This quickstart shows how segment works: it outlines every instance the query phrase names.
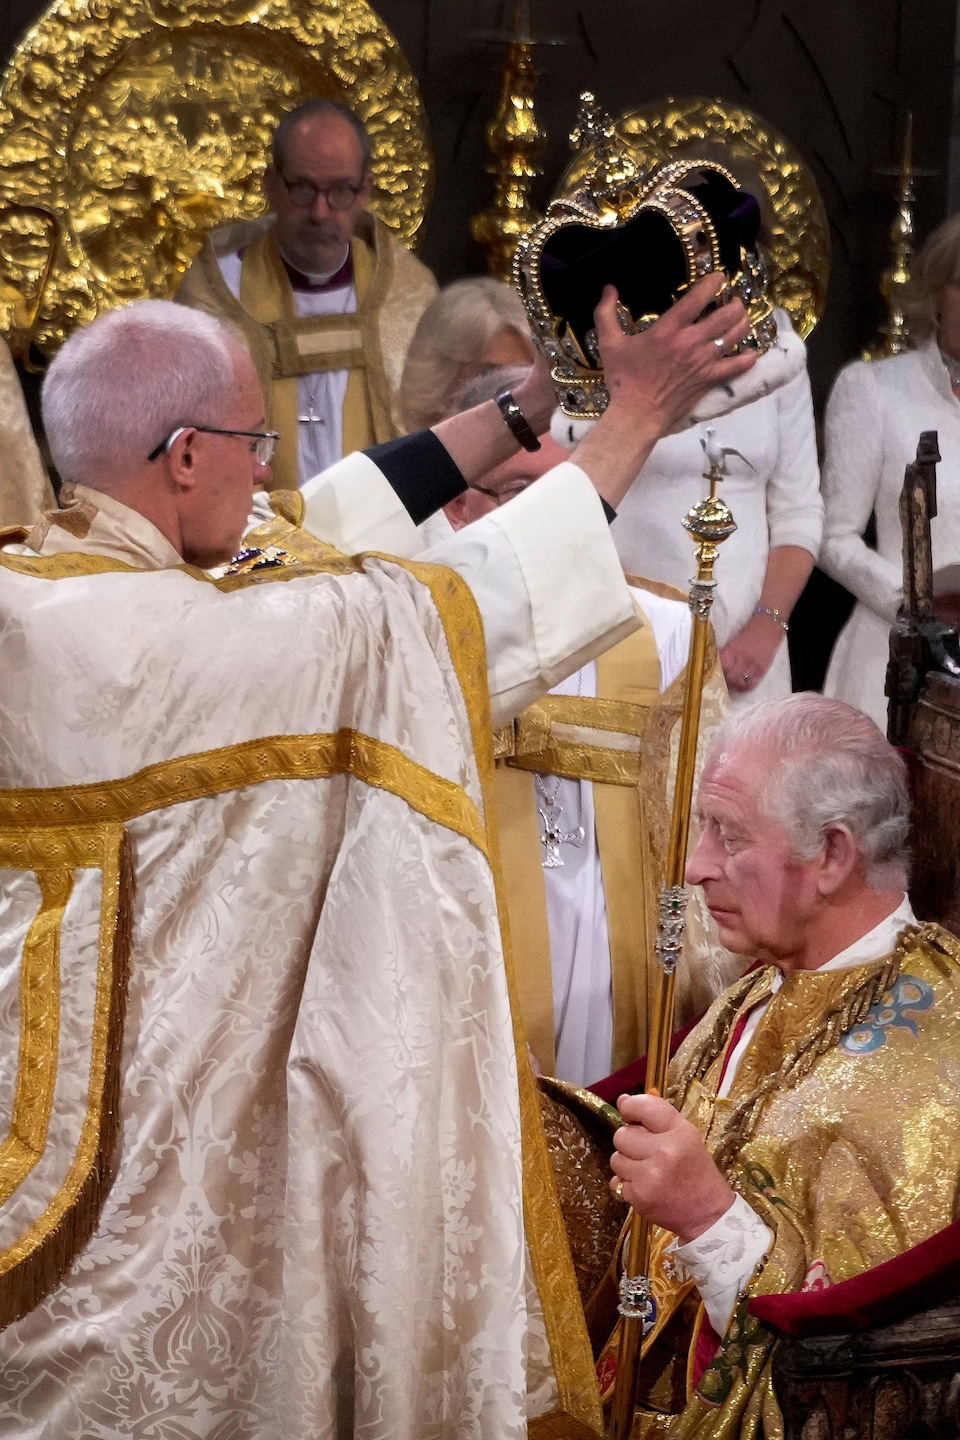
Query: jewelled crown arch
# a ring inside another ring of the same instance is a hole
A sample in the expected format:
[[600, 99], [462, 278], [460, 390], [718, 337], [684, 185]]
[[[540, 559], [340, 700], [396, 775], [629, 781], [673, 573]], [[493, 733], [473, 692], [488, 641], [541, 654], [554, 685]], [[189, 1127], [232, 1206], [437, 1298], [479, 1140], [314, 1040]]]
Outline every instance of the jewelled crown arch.
[[[708, 160], [721, 162], [760, 203], [763, 222], [761, 241], [773, 304], [788, 311], [795, 329], [806, 340], [823, 314], [830, 271], [830, 232], [825, 207], [811, 168], [793, 142], [757, 113], [716, 97], [672, 97], [626, 110], [612, 124], [624, 153], [636, 167], [648, 169], [677, 160]], [[557, 196], [566, 194], [582, 183], [593, 159], [590, 148], [576, 152], [558, 185]]]
[[741, 296], [750, 316], [750, 328], [742, 343], [762, 353], [777, 340], [762, 258], [755, 247], [760, 225], [760, 209], [725, 166], [711, 160], [638, 161], [624, 144], [615, 124], [589, 93], [584, 95], [571, 142], [581, 161], [575, 180], [551, 202], [545, 217], [518, 244], [514, 273], [537, 343], [550, 360], [559, 402], [565, 414], [586, 419], [601, 415], [608, 401], [592, 317], [606, 283], [617, 286], [620, 322], [628, 333], [651, 325], [689, 285], [712, 271], [723, 270], [728, 278], [727, 292]]
[[[170, 295], [212, 226], [257, 216], [265, 208], [259, 183], [273, 131], [281, 116], [308, 98], [325, 97], [345, 102], [365, 121], [372, 136], [375, 189], [371, 207], [405, 243], [412, 244], [425, 217], [433, 187], [433, 158], [420, 92], [401, 47], [364, 0], [258, 0], [97, 0], [56, 0], [16, 50], [0, 87], [0, 204], [39, 205], [59, 216], [63, 230], [35, 330], [38, 346], [51, 354], [74, 327], [121, 303], [148, 295]], [[10, 329], [5, 293], [34, 291], [49, 254], [49, 229], [25, 212], [11, 214], [0, 235], [0, 329]]]

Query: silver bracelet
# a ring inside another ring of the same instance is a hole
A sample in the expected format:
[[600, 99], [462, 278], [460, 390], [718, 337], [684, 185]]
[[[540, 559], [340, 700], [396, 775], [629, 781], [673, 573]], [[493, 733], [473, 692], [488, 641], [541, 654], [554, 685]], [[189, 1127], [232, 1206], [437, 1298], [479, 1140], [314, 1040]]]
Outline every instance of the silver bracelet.
[[752, 613], [755, 615], [763, 615], [775, 621], [781, 628], [785, 634], [789, 632], [789, 622], [783, 618], [778, 609], [760, 604], [755, 605]]

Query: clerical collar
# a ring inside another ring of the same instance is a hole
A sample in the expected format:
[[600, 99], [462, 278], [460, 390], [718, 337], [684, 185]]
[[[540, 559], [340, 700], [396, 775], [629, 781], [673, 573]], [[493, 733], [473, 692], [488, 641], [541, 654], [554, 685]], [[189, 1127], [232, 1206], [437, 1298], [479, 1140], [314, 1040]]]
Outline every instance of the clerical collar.
[[314, 293], [344, 288], [352, 284], [354, 280], [352, 250], [348, 244], [343, 262], [332, 272], [314, 274], [303, 272], [293, 266], [278, 248], [281, 261], [293, 290]]

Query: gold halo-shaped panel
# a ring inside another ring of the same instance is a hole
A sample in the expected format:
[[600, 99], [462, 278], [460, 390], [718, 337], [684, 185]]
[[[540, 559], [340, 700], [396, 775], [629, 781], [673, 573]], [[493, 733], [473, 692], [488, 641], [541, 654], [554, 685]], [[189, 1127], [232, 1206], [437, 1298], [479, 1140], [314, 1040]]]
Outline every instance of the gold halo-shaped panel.
[[[422, 225], [433, 187], [433, 159], [419, 90], [400, 46], [365, 0], [57, 0], [16, 50], [0, 89], [0, 201], [36, 205], [55, 211], [64, 225], [58, 259], [43, 300], [35, 339], [43, 351], [52, 352], [75, 326], [116, 305], [144, 296], [169, 296], [212, 225], [257, 215], [264, 207], [259, 182], [273, 129], [282, 115], [307, 98], [323, 96], [347, 102], [366, 123], [372, 136], [376, 186], [372, 208], [408, 244]], [[6, 219], [0, 239], [0, 328], [9, 329], [9, 292], [28, 297], [42, 274], [49, 230], [37, 217]]]
[[[693, 158], [717, 160], [726, 165], [761, 204], [765, 228], [764, 248], [770, 271], [771, 289], [776, 304], [786, 309], [801, 336], [809, 336], [824, 309], [830, 264], [829, 227], [823, 202], [811, 171], [793, 145], [762, 118], [745, 109], [718, 99], [692, 98], [676, 100], [672, 98], [627, 111], [616, 120], [617, 132], [639, 163], [648, 168], [668, 160]], [[589, 167], [592, 151], [576, 155], [555, 192], [564, 195], [582, 181]]]

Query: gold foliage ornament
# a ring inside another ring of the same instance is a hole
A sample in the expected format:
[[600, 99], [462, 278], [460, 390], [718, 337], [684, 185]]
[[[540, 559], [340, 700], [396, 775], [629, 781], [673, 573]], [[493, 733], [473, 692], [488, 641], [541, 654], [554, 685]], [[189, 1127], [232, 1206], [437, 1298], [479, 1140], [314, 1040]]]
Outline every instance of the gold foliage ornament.
[[[0, 89], [0, 206], [40, 206], [58, 216], [63, 230], [36, 324], [35, 343], [51, 354], [71, 330], [105, 310], [139, 297], [170, 295], [212, 226], [258, 215], [265, 208], [259, 185], [273, 130], [283, 114], [312, 97], [344, 101], [366, 122], [373, 140], [375, 189], [371, 207], [405, 243], [413, 242], [426, 214], [433, 185], [433, 159], [419, 90], [401, 48], [365, 0], [56, 0], [16, 50]], [[8, 292], [35, 297], [50, 254], [51, 233], [40, 217], [22, 210], [8, 213], [0, 240], [0, 328], [9, 331], [18, 324]]]
[[[659, 101], [627, 111], [615, 120], [615, 136], [638, 169], [648, 170], [671, 161], [707, 160], [719, 163], [733, 173], [738, 183], [759, 200], [764, 223], [762, 241], [773, 303], [787, 311], [797, 332], [806, 339], [823, 314], [830, 268], [829, 226], [823, 202], [812, 172], [795, 146], [766, 120], [747, 109], [717, 98], [692, 97]], [[596, 156], [590, 148], [576, 154], [556, 189], [563, 196], [582, 184]]]

